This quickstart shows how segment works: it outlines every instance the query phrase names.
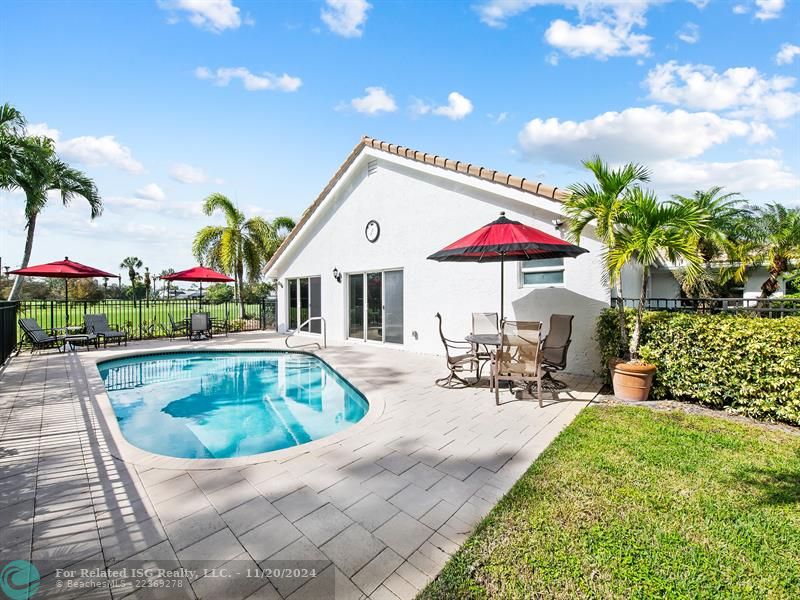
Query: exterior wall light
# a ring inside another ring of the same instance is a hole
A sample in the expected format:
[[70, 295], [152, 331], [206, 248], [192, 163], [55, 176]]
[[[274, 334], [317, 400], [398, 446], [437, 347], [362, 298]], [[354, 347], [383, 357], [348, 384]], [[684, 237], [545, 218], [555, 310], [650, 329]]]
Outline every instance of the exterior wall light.
[[338, 268], [334, 267], [333, 272], [333, 276], [335, 280], [339, 283], [341, 283], [342, 279], [342, 275], [339, 271]]

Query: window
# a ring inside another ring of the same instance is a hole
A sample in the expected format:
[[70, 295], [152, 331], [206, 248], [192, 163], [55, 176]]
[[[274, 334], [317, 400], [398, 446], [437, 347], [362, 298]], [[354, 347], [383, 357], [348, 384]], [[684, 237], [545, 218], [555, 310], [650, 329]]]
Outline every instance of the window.
[[556, 258], [552, 259], [544, 259], [525, 261], [520, 263], [520, 280], [522, 286], [559, 286], [564, 284], [564, 269], [563, 258]]

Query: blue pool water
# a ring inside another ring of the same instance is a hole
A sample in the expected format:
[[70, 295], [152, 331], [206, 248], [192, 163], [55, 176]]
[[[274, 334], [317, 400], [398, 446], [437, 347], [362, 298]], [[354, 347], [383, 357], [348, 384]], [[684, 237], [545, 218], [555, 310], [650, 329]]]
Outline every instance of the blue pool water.
[[98, 367], [123, 435], [132, 445], [158, 454], [183, 458], [227, 458], [251, 455], [298, 445], [336, 433], [359, 421], [367, 412], [368, 404], [361, 393], [318, 358], [308, 354], [280, 352], [191, 352], [132, 357], [99, 363]]

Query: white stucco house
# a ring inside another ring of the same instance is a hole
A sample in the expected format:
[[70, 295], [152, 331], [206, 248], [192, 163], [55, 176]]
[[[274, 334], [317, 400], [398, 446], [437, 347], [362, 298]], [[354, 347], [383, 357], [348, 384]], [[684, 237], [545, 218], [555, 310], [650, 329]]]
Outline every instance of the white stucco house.
[[[380, 344], [414, 352], [443, 354], [435, 313], [442, 313], [446, 336], [461, 339], [471, 331], [471, 312], [500, 312], [500, 266], [496, 263], [443, 263], [427, 260], [429, 255], [498, 217], [498, 213], [559, 237], [564, 193], [557, 188], [474, 165], [363, 137], [267, 265], [267, 276], [278, 281], [278, 330], [284, 332], [295, 330], [307, 317], [321, 316], [325, 318], [328, 339], [361, 344]], [[602, 281], [600, 263], [603, 246], [589, 232], [580, 242], [589, 252], [577, 258], [505, 264], [505, 318], [543, 321], [546, 332], [551, 313], [575, 315], [568, 371], [589, 374], [599, 367], [598, 349], [592, 338], [595, 319], [610, 303], [610, 291]], [[314, 320], [302, 330], [311, 335], [320, 333], [321, 323]]]

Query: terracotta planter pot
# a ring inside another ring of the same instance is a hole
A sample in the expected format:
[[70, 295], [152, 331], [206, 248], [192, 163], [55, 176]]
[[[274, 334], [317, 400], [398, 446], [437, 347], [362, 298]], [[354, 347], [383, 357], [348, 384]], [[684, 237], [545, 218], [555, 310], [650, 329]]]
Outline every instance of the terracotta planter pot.
[[618, 398], [625, 401], [644, 401], [648, 398], [656, 368], [654, 365], [627, 362], [620, 359], [613, 359], [609, 364], [613, 383], [614, 395]]

